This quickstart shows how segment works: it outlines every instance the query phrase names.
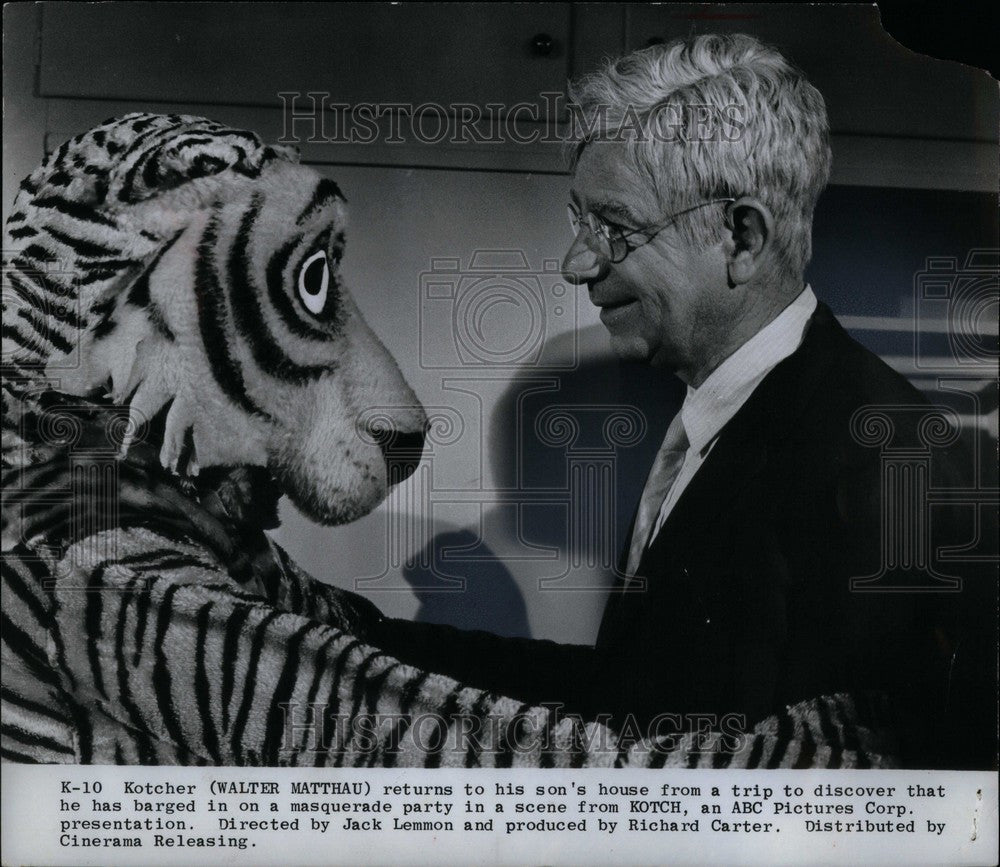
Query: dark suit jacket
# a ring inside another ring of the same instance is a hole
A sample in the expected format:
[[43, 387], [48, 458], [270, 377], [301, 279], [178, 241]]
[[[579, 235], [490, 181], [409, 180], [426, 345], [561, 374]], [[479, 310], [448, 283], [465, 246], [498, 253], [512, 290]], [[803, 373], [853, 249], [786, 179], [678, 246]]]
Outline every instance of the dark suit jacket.
[[[796, 701], [823, 695], [876, 691], [890, 695], [896, 703], [905, 763], [922, 767], [991, 763], [993, 748], [989, 722], [976, 722], [995, 697], [995, 669], [955, 656], [969, 629], [967, 604], [973, 588], [986, 593], [973, 608], [987, 606], [996, 586], [965, 583], [962, 593], [944, 592], [917, 569], [897, 569], [888, 577], [893, 587], [910, 581], [914, 592], [852, 592], [850, 578], [878, 574], [882, 560], [882, 462], [879, 448], [860, 443], [850, 429], [853, 414], [865, 406], [900, 408], [887, 413], [894, 423], [893, 447], [920, 446], [918, 427], [927, 402], [908, 382], [848, 336], [825, 305], [820, 304], [796, 353], [775, 367], [726, 427], [643, 557], [637, 574], [647, 577], [645, 591], [622, 593], [622, 581], [611, 591], [595, 648], [502, 638], [426, 624], [384, 620], [374, 640], [404, 660], [530, 702], [562, 702], [570, 712], [611, 714], [619, 725], [630, 715], [641, 724], [662, 713], [741, 715], [748, 726]], [[960, 464], [947, 453], [934, 455], [936, 482], [955, 485]], [[936, 544], [946, 540], [949, 530], [939, 514], [935, 518]], [[976, 741], [977, 758], [966, 756], [958, 740]], [[957, 709], [956, 700], [979, 704]]]

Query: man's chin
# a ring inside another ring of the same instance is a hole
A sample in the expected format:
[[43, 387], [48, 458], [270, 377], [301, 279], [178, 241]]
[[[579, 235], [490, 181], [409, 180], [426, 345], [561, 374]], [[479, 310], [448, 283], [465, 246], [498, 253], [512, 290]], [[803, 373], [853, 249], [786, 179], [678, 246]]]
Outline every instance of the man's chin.
[[617, 334], [609, 331], [611, 349], [620, 360], [630, 362], [645, 363], [653, 361], [653, 349], [649, 341], [637, 335]]

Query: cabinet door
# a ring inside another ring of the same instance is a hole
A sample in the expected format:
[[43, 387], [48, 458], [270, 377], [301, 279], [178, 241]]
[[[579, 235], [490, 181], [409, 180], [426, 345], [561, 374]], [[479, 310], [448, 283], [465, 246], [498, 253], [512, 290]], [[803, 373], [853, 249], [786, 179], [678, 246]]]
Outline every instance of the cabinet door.
[[541, 92], [563, 92], [568, 74], [569, 4], [545, 4], [208, 3], [44, 4], [39, 85], [40, 96], [279, 106], [282, 91], [328, 93], [334, 102], [422, 103], [542, 103]]

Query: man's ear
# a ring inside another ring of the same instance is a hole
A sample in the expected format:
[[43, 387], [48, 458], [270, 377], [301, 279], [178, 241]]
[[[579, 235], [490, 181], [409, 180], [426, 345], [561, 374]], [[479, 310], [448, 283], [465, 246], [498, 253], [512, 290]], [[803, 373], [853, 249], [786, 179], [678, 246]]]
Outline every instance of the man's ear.
[[752, 197], [741, 197], [730, 205], [727, 210], [728, 235], [726, 244], [728, 280], [731, 287], [746, 283], [752, 279], [760, 270], [764, 254], [772, 241], [774, 234], [774, 220], [772, 214], [765, 204]]

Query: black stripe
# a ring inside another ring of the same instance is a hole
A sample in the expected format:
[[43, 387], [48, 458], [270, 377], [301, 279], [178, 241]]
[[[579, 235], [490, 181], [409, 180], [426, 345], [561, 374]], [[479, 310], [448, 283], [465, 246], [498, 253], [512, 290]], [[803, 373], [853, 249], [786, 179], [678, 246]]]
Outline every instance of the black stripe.
[[668, 758], [678, 747], [672, 740], [670, 735], [666, 738], [654, 742], [652, 753], [647, 766], [650, 769], [662, 769], [665, 765]]
[[138, 155], [125, 174], [118, 196], [119, 201], [133, 201], [134, 186], [135, 176], [141, 169], [148, 155], [164, 145], [180, 124], [175, 123], [162, 127], [147, 129], [154, 121], [147, 119], [133, 125], [133, 131], [141, 132], [126, 148], [119, 159], [122, 163], [127, 162], [130, 157], [142, 147], [146, 146], [147, 150], [143, 153]]
[[830, 708], [828, 705], [826, 697], [821, 697], [816, 700], [816, 704], [820, 729], [824, 740], [832, 746], [839, 743], [841, 739], [836, 726], [830, 716]]
[[185, 230], [181, 229], [174, 234], [156, 253], [130, 288], [127, 298], [128, 303], [141, 308], [150, 307], [151, 301], [149, 280], [150, 276], [157, 267], [161, 259], [172, 247]]
[[295, 335], [303, 338], [328, 342], [331, 336], [330, 332], [314, 327], [302, 318], [285, 288], [284, 273], [293, 252], [304, 237], [300, 235], [293, 238], [271, 256], [266, 269], [266, 278], [268, 289], [268, 295], [272, 305], [287, 328]]
[[179, 138], [172, 144], [172, 148], [178, 151], [183, 148], [198, 145], [211, 143], [216, 140], [213, 136], [207, 135], [195, 135], [189, 134]]
[[56, 261], [56, 255], [46, 247], [37, 243], [33, 243], [24, 247], [20, 252], [21, 256], [31, 260], [36, 263], [50, 264]]
[[101, 282], [105, 282], [114, 279], [118, 279], [123, 276], [121, 272], [110, 268], [100, 267], [100, 265], [95, 265], [92, 269], [77, 277], [77, 284], [82, 287]]
[[138, 666], [142, 652], [143, 644], [151, 610], [151, 594], [152, 588], [148, 582], [149, 578], [143, 577], [147, 584], [143, 590], [137, 594], [135, 619], [136, 623], [133, 638], [133, 656], [132, 663], [133, 667]]
[[68, 745], [55, 740], [48, 736], [39, 733], [31, 732], [9, 723], [0, 723], [0, 733], [7, 738], [13, 738], [26, 746], [37, 747], [61, 754], [74, 755], [73, 749]]
[[[0, 572], [2, 572], [8, 588], [27, 606], [36, 620], [40, 629], [47, 630], [51, 622], [50, 612], [45, 609], [42, 602], [31, 590], [27, 583], [12, 565], [8, 562], [8, 558], [4, 558], [0, 565]], [[4, 603], [6, 607], [10, 603]]]
[[172, 607], [174, 594], [180, 589], [180, 585], [172, 585], [167, 588], [159, 605], [154, 644], [155, 659], [152, 684], [165, 727], [174, 743], [182, 746], [185, 740], [177, 710], [174, 704], [171, 687], [172, 679], [170, 663], [164, 647], [165, 638], [173, 613]]
[[123, 250], [73, 236], [47, 225], [44, 230], [53, 238], [71, 248], [79, 255], [91, 258], [106, 257], [119, 257]]
[[[9, 272], [6, 276], [11, 286], [25, 301], [29, 306], [64, 323], [81, 329], [85, 324], [76, 311], [62, 303], [55, 302], [39, 294], [13, 272]], [[47, 288], [44, 282], [38, 285], [41, 291], [45, 291]]]
[[42, 648], [37, 645], [29, 635], [12, 621], [4, 611], [0, 610], [0, 624], [2, 624], [2, 640], [22, 662], [28, 668], [41, 680], [57, 688], [61, 685], [55, 672], [48, 663], [46, 654]]
[[728, 767], [732, 760], [732, 753], [723, 748], [721, 738], [718, 743], [717, 751], [713, 754], [712, 761], [712, 767], [715, 769], [722, 769]]
[[15, 751], [10, 749], [5, 746], [0, 746], [0, 756], [12, 762], [31, 764], [49, 764], [42, 761], [37, 757]]
[[18, 272], [27, 279], [31, 280], [36, 287], [44, 291], [48, 295], [63, 299], [68, 299], [72, 302], [77, 302], [77, 288], [73, 281], [78, 280], [78, 275], [72, 275], [70, 284], [66, 285], [59, 282], [56, 278], [57, 271], [40, 268], [18, 255], [10, 262], [11, 266], [8, 273]]
[[[136, 593], [137, 585], [145, 579], [141, 576], [136, 576], [130, 580], [127, 588], [123, 593], [115, 629], [114, 653], [119, 691], [118, 699], [131, 719], [140, 763], [146, 765], [154, 763], [155, 755], [144, 719], [134, 699], [130, 685], [128, 667], [125, 656], [125, 629], [128, 608], [131, 602], [141, 595]], [[133, 652], [133, 657], [138, 664], [138, 647]]]
[[[402, 688], [400, 695], [400, 710], [403, 717], [394, 727], [387, 739], [390, 744], [398, 745], [412, 723], [410, 711], [417, 699], [423, 686], [431, 676], [431, 672], [423, 669]], [[388, 751], [383, 753], [383, 767], [395, 767], [396, 752]]]
[[39, 702], [16, 693], [9, 687], [4, 685], [0, 687], [0, 696], [4, 701], [36, 714], [50, 718], [53, 722], [66, 725], [67, 721], [64, 714]]
[[338, 198], [346, 203], [346, 200], [337, 184], [330, 179], [324, 178], [317, 183], [310, 200], [295, 221], [298, 226], [304, 222], [316, 211], [322, 208], [330, 201]]
[[[307, 696], [306, 703], [311, 719], [311, 726], [317, 726], [315, 701], [322, 679], [327, 670], [327, 652], [330, 645], [340, 638], [340, 634], [332, 634], [322, 642], [315, 654], [315, 660], [312, 679]], [[294, 753], [291, 759], [291, 764], [297, 767], [298, 759], [298, 753]], [[306, 727], [305, 734], [308, 738], [310, 729]], [[305, 745], [302, 750], [309, 749]]]
[[802, 739], [800, 743], [799, 754], [792, 767], [798, 770], [812, 767], [812, 762], [813, 758], [816, 754], [816, 743], [813, 739], [807, 724], [803, 721], [802, 726]]
[[98, 259], [91, 261], [80, 261], [76, 263], [84, 272], [97, 270], [100, 271], [111, 271], [117, 273], [142, 266], [142, 260], [136, 259], [120, 259]]
[[292, 565], [290, 557], [280, 545], [274, 545], [277, 555], [276, 559], [279, 572], [283, 579], [283, 584], [286, 589], [289, 601], [289, 606], [294, 612], [303, 613], [303, 603], [305, 599], [301, 580], [297, 575]]
[[69, 200], [56, 196], [48, 196], [33, 200], [31, 204], [36, 208], [53, 209], [73, 218], [83, 221], [110, 227], [117, 227], [116, 221], [95, 210], [79, 201]]
[[14, 239], [20, 239], [37, 235], [38, 231], [34, 228], [28, 225], [25, 225], [18, 228], [9, 230], [10, 237]]
[[227, 620], [223, 645], [222, 659], [234, 661], [223, 666], [222, 677], [222, 707], [223, 729], [229, 732], [230, 714], [229, 710], [232, 697], [239, 640], [246, 622], [252, 609], [246, 605], [238, 605], [233, 611]]
[[[374, 718], [377, 713], [379, 700], [383, 693], [384, 685], [389, 676], [402, 665], [398, 661], [385, 667], [379, 674], [367, 681], [364, 698], [366, 713]], [[370, 750], [366, 753], [360, 752], [354, 763], [354, 767], [373, 767], [382, 750], [381, 742], [377, 747]]]
[[156, 568], [162, 568], [162, 564], [167, 560], [175, 558], [182, 558], [193, 565], [205, 565], [196, 559], [180, 555], [172, 548], [157, 548], [119, 557], [112, 561], [102, 561], [102, 565], [113, 563], [120, 566]]
[[154, 569], [159, 572], [166, 571], [175, 571], [183, 569], [195, 568], [202, 569], [210, 568], [206, 563], [196, 558], [182, 555], [164, 558], [136, 568], [150, 569]]
[[215, 583], [206, 583], [197, 585], [200, 589], [205, 590], [219, 591], [228, 598], [239, 601], [259, 605], [261, 600], [259, 594], [244, 591], [235, 589], [231, 583], [227, 581], [222, 581]]
[[268, 764], [278, 764], [282, 738], [285, 728], [285, 713], [279, 705], [290, 701], [294, 693], [298, 678], [298, 671], [302, 661], [300, 649], [306, 635], [311, 631], [320, 627], [319, 623], [307, 623], [298, 629], [287, 639], [284, 652], [284, 664], [280, 675], [269, 700], [270, 710], [265, 725], [262, 754]]
[[103, 678], [103, 673], [100, 655], [102, 638], [104, 584], [103, 579], [105, 569], [102, 565], [92, 572], [86, 588], [85, 621], [87, 652], [94, 685], [105, 700], [110, 700]]
[[792, 723], [788, 713], [781, 713], [778, 718], [778, 730], [773, 751], [767, 764], [768, 769], [778, 768], [782, 761], [793, 737], [794, 731]]
[[[518, 736], [523, 728], [525, 715], [531, 706], [527, 704], [522, 704], [508, 723], [498, 745], [496, 760], [496, 767], [511, 768], [513, 763], [514, 753], [513, 743], [520, 743]], [[509, 737], [513, 731], [514, 738]]]
[[[250, 235], [259, 216], [263, 199], [258, 194], [243, 216], [228, 258], [230, 303], [237, 332], [246, 340], [254, 359], [264, 372], [280, 380], [300, 385], [317, 379], [328, 372], [332, 366], [323, 365], [303, 366], [292, 361], [267, 327], [258, 289], [251, 274], [251, 265], [248, 248]], [[332, 284], [329, 291], [335, 291]]]
[[240, 705], [233, 728], [232, 741], [232, 748], [239, 764], [244, 764], [244, 754], [242, 740], [251, 709], [255, 704], [255, 686], [259, 681], [263, 685], [266, 681], [265, 672], [257, 670], [262, 652], [268, 637], [268, 629], [273, 621], [281, 615], [276, 611], [269, 611], [254, 629], [254, 634], [243, 687]]
[[[75, 691], [78, 685], [76, 677], [67, 663], [66, 649], [61, 630], [57, 627], [50, 630], [49, 634], [53, 642], [56, 656], [56, 668], [68, 678], [70, 690]], [[52, 624], [59, 624], [59, 611], [61, 604], [55, 581], [53, 578], [51, 595], [52, 605]]]
[[0, 731], [5, 739], [14, 739], [24, 746], [44, 749], [58, 754], [76, 756], [71, 745], [61, 742], [41, 733], [29, 731], [9, 723], [1, 723]]
[[214, 603], [209, 602], [199, 608], [196, 620], [197, 626], [197, 633], [195, 653], [195, 675], [194, 692], [202, 729], [202, 740], [208, 753], [217, 764], [223, 763], [214, 721], [211, 710], [211, 697], [206, 666], [206, 639], [210, 629], [210, 616]]
[[38, 337], [32, 338], [27, 337], [14, 328], [5, 323], [0, 328], [0, 334], [18, 344], [26, 351], [37, 354], [41, 351]]
[[387, 653], [377, 650], [368, 654], [355, 670], [353, 677], [352, 705], [344, 727], [345, 736], [337, 752], [334, 767], [342, 767], [349, 744], [347, 733], [353, 730], [355, 720], [360, 710], [362, 702], [366, 695], [366, 683], [369, 671], [373, 664], [381, 659], [391, 659]]
[[252, 415], [259, 415], [271, 420], [269, 415], [252, 401], [247, 394], [242, 374], [230, 349], [225, 327], [226, 316], [223, 304], [223, 292], [212, 260], [218, 243], [218, 214], [215, 213], [206, 227], [199, 243], [195, 267], [195, 293], [197, 301], [199, 325], [204, 347], [214, 379], [227, 397], [234, 403]]
[[[365, 646], [360, 640], [355, 639], [350, 642], [339, 652], [324, 711], [327, 719], [338, 714], [340, 705], [339, 692], [341, 679], [348, 660], [355, 649]], [[316, 767], [323, 766], [331, 746], [329, 737], [326, 737], [316, 752], [314, 763]], [[340, 728], [338, 724], [334, 729], [339, 733]]]
[[[834, 694], [832, 699], [837, 709], [839, 718], [841, 722], [841, 740], [845, 749], [851, 751], [861, 753], [861, 748], [856, 727], [852, 718], [852, 709], [850, 705], [846, 706], [844, 702], [839, 695]], [[850, 698], [846, 701], [850, 702]]]
[[454, 717], [458, 707], [458, 698], [463, 688], [461, 684], [456, 684], [447, 697], [442, 705], [440, 716], [445, 720], [446, 728], [440, 739], [432, 745], [424, 760], [424, 766], [428, 768], [435, 768], [440, 767], [441, 759], [441, 753], [447, 741], [447, 725], [449, 721], [454, 722]]
[[16, 314], [27, 323], [38, 334], [41, 339], [49, 342], [54, 347], [64, 353], [70, 353], [75, 346], [56, 328], [54, 323], [43, 321], [31, 308], [20, 307]]
[[[480, 691], [478, 696], [471, 709], [471, 712], [474, 717], [480, 720], [486, 715], [487, 707], [493, 703], [495, 699], [492, 694], [487, 691]], [[473, 737], [466, 752], [464, 763], [467, 768], [482, 766], [480, 758], [482, 749], [482, 742]]]
[[542, 741], [542, 749], [539, 766], [541, 768], [550, 768], [554, 767], [553, 742], [554, 729], [557, 721], [557, 707], [550, 706], [548, 710]]
[[57, 168], [62, 166], [68, 154], [71, 142], [68, 140], [63, 142], [57, 150], [52, 156], [48, 164], [57, 167]]

